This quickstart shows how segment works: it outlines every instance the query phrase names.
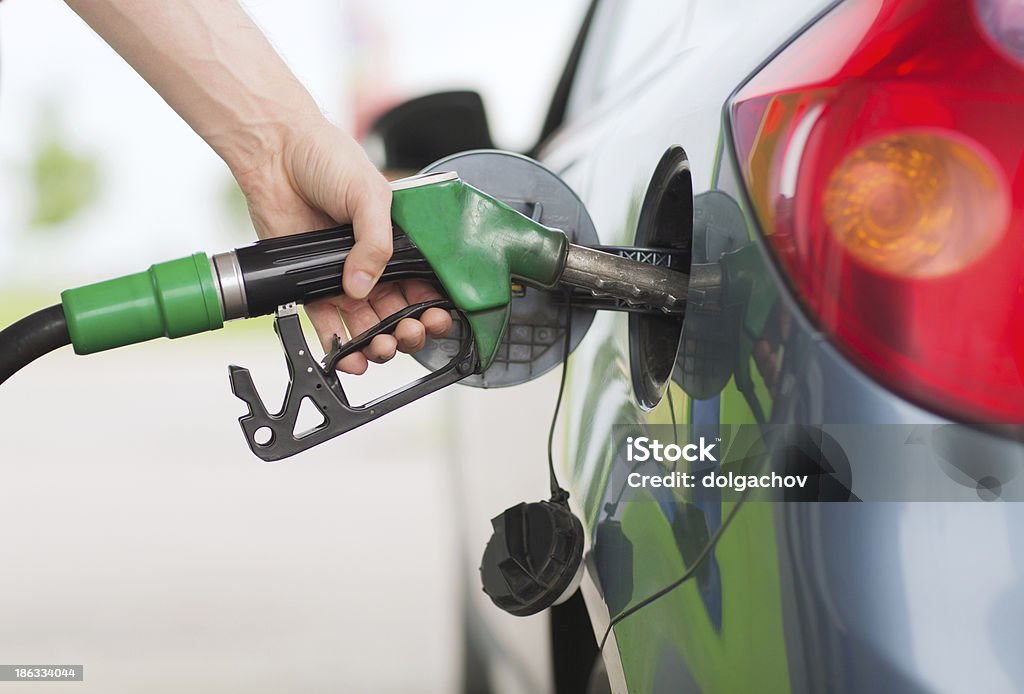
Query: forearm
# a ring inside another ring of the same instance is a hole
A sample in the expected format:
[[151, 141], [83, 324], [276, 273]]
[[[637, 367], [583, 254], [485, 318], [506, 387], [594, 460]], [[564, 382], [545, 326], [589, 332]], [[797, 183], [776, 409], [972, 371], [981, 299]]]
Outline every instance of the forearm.
[[316, 104], [236, 0], [67, 0], [67, 4], [113, 47], [224, 160], [238, 177], [266, 163], [287, 136], [287, 129], [307, 119], [321, 117]]

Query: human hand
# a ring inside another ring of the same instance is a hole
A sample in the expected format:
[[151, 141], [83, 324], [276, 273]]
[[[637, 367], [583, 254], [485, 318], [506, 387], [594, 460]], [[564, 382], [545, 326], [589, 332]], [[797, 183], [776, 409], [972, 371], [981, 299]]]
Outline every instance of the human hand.
[[[330, 348], [333, 336], [358, 335], [407, 305], [440, 297], [429, 283], [418, 279], [375, 285], [392, 253], [391, 189], [385, 178], [373, 167], [357, 143], [320, 116], [305, 118], [280, 130], [280, 147], [270, 148], [271, 158], [235, 175], [246, 197], [253, 224], [260, 238], [275, 237], [352, 222], [356, 243], [345, 264], [343, 282], [344, 294], [305, 305], [305, 309], [325, 351]], [[360, 375], [368, 369], [368, 360], [383, 364], [398, 352], [414, 352], [424, 347], [426, 336], [441, 337], [451, 328], [451, 316], [440, 308], [426, 310], [419, 320], [410, 318], [400, 321], [393, 335], [377, 335], [363, 352], [350, 355], [338, 363], [339, 370]]]
[[[344, 296], [308, 304], [306, 310], [326, 352], [334, 335], [359, 334], [406, 305], [438, 297], [431, 285], [417, 280], [374, 286], [391, 254], [390, 187], [354, 141], [323, 118], [314, 101], [239, 4], [228, 0], [178, 0], [171, 4], [160, 0], [67, 0], [69, 4], [142, 75], [171, 106], [225, 160], [245, 194], [256, 231], [261, 238], [291, 234], [352, 222], [357, 241], [344, 268]], [[352, 354], [338, 364], [340, 369], [356, 374], [365, 372], [368, 360], [384, 363], [399, 350], [409, 352], [422, 348], [427, 334], [444, 335], [451, 325], [451, 316], [441, 309], [430, 309], [419, 320], [407, 319], [398, 324], [394, 336], [378, 335], [361, 354]]]

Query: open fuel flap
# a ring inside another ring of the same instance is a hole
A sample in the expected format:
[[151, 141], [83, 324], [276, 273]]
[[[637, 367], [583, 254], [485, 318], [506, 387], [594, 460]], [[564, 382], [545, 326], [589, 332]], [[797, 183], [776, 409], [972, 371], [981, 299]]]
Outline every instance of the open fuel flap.
[[[641, 207], [634, 242], [635, 252], [648, 256], [635, 259], [687, 273], [691, 266], [693, 224], [693, 188], [688, 158], [682, 147], [673, 144], [663, 155], [654, 172]], [[684, 316], [648, 313], [633, 313], [629, 319], [629, 355], [634, 393], [641, 406], [650, 409], [659, 404], [674, 369], [682, 338]]]

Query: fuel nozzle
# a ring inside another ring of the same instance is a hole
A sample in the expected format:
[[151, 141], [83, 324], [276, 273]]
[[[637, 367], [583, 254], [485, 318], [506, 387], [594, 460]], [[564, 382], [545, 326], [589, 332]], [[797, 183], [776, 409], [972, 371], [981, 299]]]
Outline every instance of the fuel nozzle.
[[[352, 225], [343, 225], [334, 228], [268, 239], [211, 256], [201, 253], [153, 265], [144, 271], [64, 291], [61, 298], [72, 343], [77, 354], [88, 354], [162, 337], [175, 338], [221, 328], [225, 321], [273, 314], [280, 305], [307, 302], [340, 294], [344, 264], [356, 241]], [[393, 241], [394, 252], [379, 281], [383, 282], [414, 278], [435, 279], [432, 268], [408, 236], [396, 228]], [[395, 183], [395, 191], [458, 180], [456, 175], [448, 172]]]
[[[640, 261], [629, 252], [657, 253], [656, 249], [612, 249], [569, 243], [572, 234], [593, 226], [582, 204], [563, 181], [532, 160], [502, 153], [466, 153], [458, 164], [493, 183], [502, 193], [488, 194], [468, 183], [453, 171], [435, 171], [393, 183], [392, 211], [394, 252], [379, 281], [425, 279], [437, 286], [442, 299], [412, 305], [343, 344], [338, 337], [322, 363], [312, 359], [299, 325], [296, 304], [340, 294], [345, 263], [357, 240], [351, 225], [265, 240], [210, 257], [202, 253], [154, 265], [145, 271], [62, 292], [62, 309], [75, 352], [87, 354], [164, 336], [174, 338], [220, 328], [227, 321], [275, 313], [275, 325], [290, 371], [289, 387], [281, 411], [271, 413], [258, 395], [246, 368], [230, 367], [232, 390], [250, 409], [240, 421], [252, 451], [265, 460], [279, 460], [354, 428], [442, 387], [487, 372], [496, 361], [511, 379], [497, 385], [520, 382], [543, 372], [562, 321], [567, 327], [575, 313], [549, 297], [590, 298], [588, 309], [640, 310], [679, 315], [685, 310], [689, 277], [679, 262], [667, 267]], [[377, 335], [393, 331], [403, 317], [417, 318], [432, 307], [452, 311], [456, 326], [433, 353], [439, 357], [429, 365], [431, 373], [401, 390], [358, 407], [350, 404], [333, 367], [346, 355], [363, 348]], [[326, 420], [312, 432], [296, 432], [297, 412], [304, 398], [314, 401]], [[518, 316], [513, 309], [513, 283], [549, 298], [521, 301]], [[518, 322], [525, 313], [532, 324]]]

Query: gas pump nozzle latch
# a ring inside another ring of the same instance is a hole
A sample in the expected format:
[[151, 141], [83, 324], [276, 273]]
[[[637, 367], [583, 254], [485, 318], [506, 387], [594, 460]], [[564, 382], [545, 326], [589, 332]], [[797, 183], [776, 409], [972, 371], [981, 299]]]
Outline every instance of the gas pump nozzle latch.
[[[417, 318], [430, 308], [453, 308], [450, 302], [443, 299], [414, 304], [390, 316], [371, 329], [342, 344], [336, 335], [332, 348], [320, 364], [314, 359], [303, 335], [295, 303], [279, 307], [275, 316], [275, 328], [284, 351], [289, 373], [289, 382], [281, 410], [275, 414], [269, 413], [256, 390], [249, 370], [233, 365], [228, 369], [232, 392], [249, 406], [249, 412], [239, 420], [251, 451], [265, 461], [278, 461], [338, 436], [456, 382], [474, 372], [479, 364], [473, 339], [464, 339], [461, 350], [444, 366], [391, 393], [361, 405], [352, 405], [339, 380], [336, 365], [345, 356], [365, 348], [376, 335], [392, 333], [400, 321], [406, 318]], [[300, 430], [300, 412], [306, 399], [316, 408], [322, 418], [320, 423], [306, 430]]]

